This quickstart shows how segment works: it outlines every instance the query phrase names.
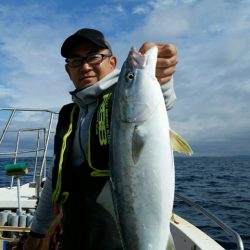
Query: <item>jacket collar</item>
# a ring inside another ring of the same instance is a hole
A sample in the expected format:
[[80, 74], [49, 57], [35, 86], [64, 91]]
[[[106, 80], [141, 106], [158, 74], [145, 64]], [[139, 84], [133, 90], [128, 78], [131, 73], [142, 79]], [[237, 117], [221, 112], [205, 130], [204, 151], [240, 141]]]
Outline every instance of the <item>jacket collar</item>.
[[75, 90], [69, 93], [72, 95], [72, 100], [81, 107], [84, 106], [88, 105], [95, 102], [100, 94], [105, 90], [110, 87], [118, 81], [118, 79], [120, 71], [119, 69], [116, 69], [110, 73], [99, 81], [93, 85], [90, 86], [79, 90]]

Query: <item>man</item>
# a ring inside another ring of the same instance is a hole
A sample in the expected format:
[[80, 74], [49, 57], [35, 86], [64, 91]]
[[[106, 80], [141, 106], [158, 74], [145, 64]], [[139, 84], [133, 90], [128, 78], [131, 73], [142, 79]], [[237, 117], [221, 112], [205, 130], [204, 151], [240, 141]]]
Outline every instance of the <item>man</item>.
[[[65, 68], [76, 89], [71, 92], [73, 103], [64, 106], [60, 111], [55, 138], [54, 152], [55, 156], [52, 177], [48, 176], [33, 220], [31, 233], [24, 246], [24, 250], [36, 250], [55, 217], [54, 210], [59, 208], [63, 214], [62, 224], [63, 228], [62, 250], [78, 249], [99, 250], [114, 250], [122, 249], [120, 237], [115, 222], [109, 212], [98, 202], [98, 198], [102, 194], [103, 188], [108, 178], [107, 174], [108, 164], [108, 144], [103, 145], [98, 139], [101, 122], [100, 114], [105, 109], [108, 119], [110, 119], [112, 105], [112, 95], [120, 72], [116, 67], [117, 60], [113, 54], [111, 47], [104, 36], [100, 31], [85, 28], [78, 31], [65, 40], [61, 49], [61, 54], [66, 60]], [[161, 86], [167, 109], [171, 108], [175, 99], [172, 78], [177, 62], [176, 48], [169, 44], [158, 44], [158, 54], [156, 70], [156, 76]], [[155, 43], [145, 42], [140, 50], [144, 54]], [[108, 92], [110, 100], [104, 98]]]

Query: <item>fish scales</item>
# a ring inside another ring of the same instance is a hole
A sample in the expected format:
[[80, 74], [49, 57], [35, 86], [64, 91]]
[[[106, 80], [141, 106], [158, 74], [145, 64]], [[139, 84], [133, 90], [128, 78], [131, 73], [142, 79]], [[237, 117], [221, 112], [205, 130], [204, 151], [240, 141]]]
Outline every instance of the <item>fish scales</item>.
[[143, 55], [132, 48], [126, 60], [123, 65], [114, 95], [111, 123], [110, 160], [110, 171], [115, 205], [121, 234], [125, 250], [166, 250], [170, 236], [170, 220], [172, 213], [174, 194], [174, 164], [173, 153], [170, 141], [168, 117], [162, 92], [159, 84], [155, 76], [155, 69], [158, 51], [156, 45]]

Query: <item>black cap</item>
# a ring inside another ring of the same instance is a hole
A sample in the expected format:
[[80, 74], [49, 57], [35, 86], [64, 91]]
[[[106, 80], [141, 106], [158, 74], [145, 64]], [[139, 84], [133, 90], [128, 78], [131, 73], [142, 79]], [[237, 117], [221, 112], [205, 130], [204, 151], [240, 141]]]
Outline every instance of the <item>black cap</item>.
[[61, 48], [61, 55], [66, 58], [67, 58], [70, 51], [73, 48], [78, 44], [80, 43], [89, 41], [101, 47], [101, 48], [105, 48], [110, 50], [112, 52], [110, 44], [109, 44], [105, 38], [103, 33], [94, 29], [84, 28], [77, 31], [77, 32], [67, 38], [64, 42]]

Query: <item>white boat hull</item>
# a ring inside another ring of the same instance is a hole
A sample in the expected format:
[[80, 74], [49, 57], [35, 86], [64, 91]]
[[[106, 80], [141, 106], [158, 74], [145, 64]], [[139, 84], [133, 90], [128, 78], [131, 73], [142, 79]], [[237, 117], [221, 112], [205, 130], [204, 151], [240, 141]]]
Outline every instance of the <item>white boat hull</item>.
[[171, 231], [174, 241], [176, 250], [188, 250], [192, 249], [199, 250], [223, 250], [224, 248], [220, 246], [217, 242], [210, 237], [199, 229], [185, 220], [179, 216], [174, 214], [174, 218], [176, 222], [172, 221], [171, 222]]
[[[4, 187], [0, 188], [0, 208], [1, 210], [6, 209], [13, 209], [18, 208], [17, 189], [16, 185], [12, 188], [8, 187]], [[35, 208], [37, 200], [35, 194], [36, 196], [36, 190], [34, 187], [30, 187], [29, 183], [28, 183], [21, 186], [20, 189], [21, 207], [25, 209], [31, 208]]]

